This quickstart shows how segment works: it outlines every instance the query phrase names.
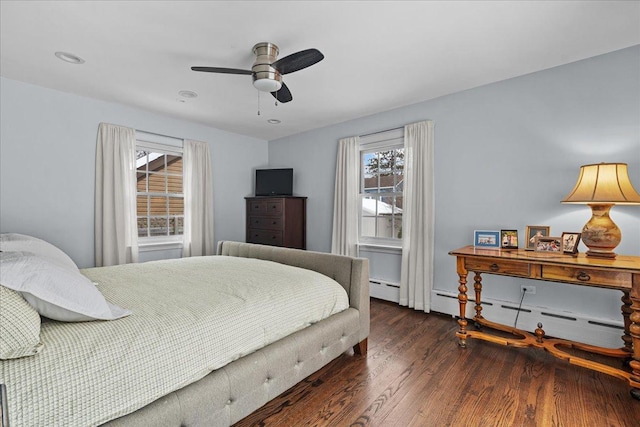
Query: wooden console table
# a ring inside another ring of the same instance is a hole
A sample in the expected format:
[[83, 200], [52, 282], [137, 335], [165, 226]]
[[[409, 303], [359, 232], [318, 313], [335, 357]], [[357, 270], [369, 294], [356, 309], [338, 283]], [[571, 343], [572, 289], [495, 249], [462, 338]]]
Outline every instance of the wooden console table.
[[[460, 346], [465, 347], [468, 338], [476, 338], [508, 346], [542, 348], [556, 357], [566, 360], [570, 363], [620, 378], [627, 381], [631, 387], [631, 393], [634, 398], [640, 399], [640, 257], [618, 255], [616, 259], [607, 259], [588, 257], [581, 253], [576, 256], [520, 250], [484, 249], [468, 246], [450, 252], [449, 254], [457, 257], [457, 272], [459, 276], [458, 298], [460, 307], [459, 330], [456, 335], [459, 339]], [[564, 283], [582, 286], [591, 286], [619, 290], [623, 292], [621, 309], [624, 322], [623, 348], [613, 349], [594, 346], [563, 339], [545, 338], [545, 332], [539, 322], [534, 334], [529, 332], [486, 320], [482, 315], [481, 297], [482, 285], [482, 273]], [[474, 322], [478, 325], [513, 334], [515, 338], [506, 338], [479, 330], [467, 330], [468, 321], [465, 316], [467, 300], [467, 276], [470, 271], [474, 272], [475, 310]], [[564, 350], [572, 348], [616, 358], [623, 359], [628, 368], [623, 367], [617, 368], [573, 355]]]

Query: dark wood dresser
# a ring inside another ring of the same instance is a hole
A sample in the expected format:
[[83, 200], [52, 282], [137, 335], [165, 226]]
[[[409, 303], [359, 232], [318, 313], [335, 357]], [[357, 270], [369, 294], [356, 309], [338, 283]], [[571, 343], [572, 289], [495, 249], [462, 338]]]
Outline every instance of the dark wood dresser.
[[264, 197], [246, 197], [246, 242], [301, 249], [306, 249], [306, 203], [307, 197], [289, 196], [268, 196]]

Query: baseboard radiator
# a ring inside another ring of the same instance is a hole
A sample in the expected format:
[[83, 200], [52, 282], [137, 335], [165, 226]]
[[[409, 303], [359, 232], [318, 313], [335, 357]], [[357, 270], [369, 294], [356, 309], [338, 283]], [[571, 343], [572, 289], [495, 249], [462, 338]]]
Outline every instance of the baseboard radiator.
[[[518, 312], [518, 303], [484, 298], [481, 304], [483, 308], [482, 315], [488, 320], [504, 324], [513, 327], [517, 316], [517, 328], [532, 332], [537, 326], [538, 322], [542, 323], [544, 329], [547, 335], [610, 348], [619, 348], [624, 345], [621, 337], [624, 332], [624, 327], [621, 314], [619, 322], [608, 319], [591, 318], [580, 314], [552, 310], [546, 307], [523, 305]], [[455, 317], [459, 317], [459, 306], [457, 293], [435, 290], [432, 293], [431, 310], [451, 315]], [[470, 319], [475, 315], [475, 300], [469, 295], [465, 316]], [[470, 328], [474, 326], [470, 323]]]
[[370, 278], [370, 296], [376, 298], [394, 302], [399, 303], [399, 283], [396, 283], [381, 279], [374, 278]]

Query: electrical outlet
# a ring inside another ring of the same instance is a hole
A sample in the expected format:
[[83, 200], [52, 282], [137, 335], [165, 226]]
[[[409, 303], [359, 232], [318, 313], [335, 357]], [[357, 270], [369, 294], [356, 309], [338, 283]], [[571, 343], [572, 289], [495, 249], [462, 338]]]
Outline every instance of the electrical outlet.
[[521, 290], [522, 292], [535, 295], [536, 293], [536, 286], [530, 285], [521, 285]]

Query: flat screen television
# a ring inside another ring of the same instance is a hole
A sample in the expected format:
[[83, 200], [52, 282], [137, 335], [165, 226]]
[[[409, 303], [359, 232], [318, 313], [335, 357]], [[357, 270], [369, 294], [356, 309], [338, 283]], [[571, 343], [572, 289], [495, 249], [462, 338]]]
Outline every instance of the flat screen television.
[[293, 168], [283, 168], [281, 169], [256, 169], [255, 182], [255, 196], [291, 196], [293, 192]]

